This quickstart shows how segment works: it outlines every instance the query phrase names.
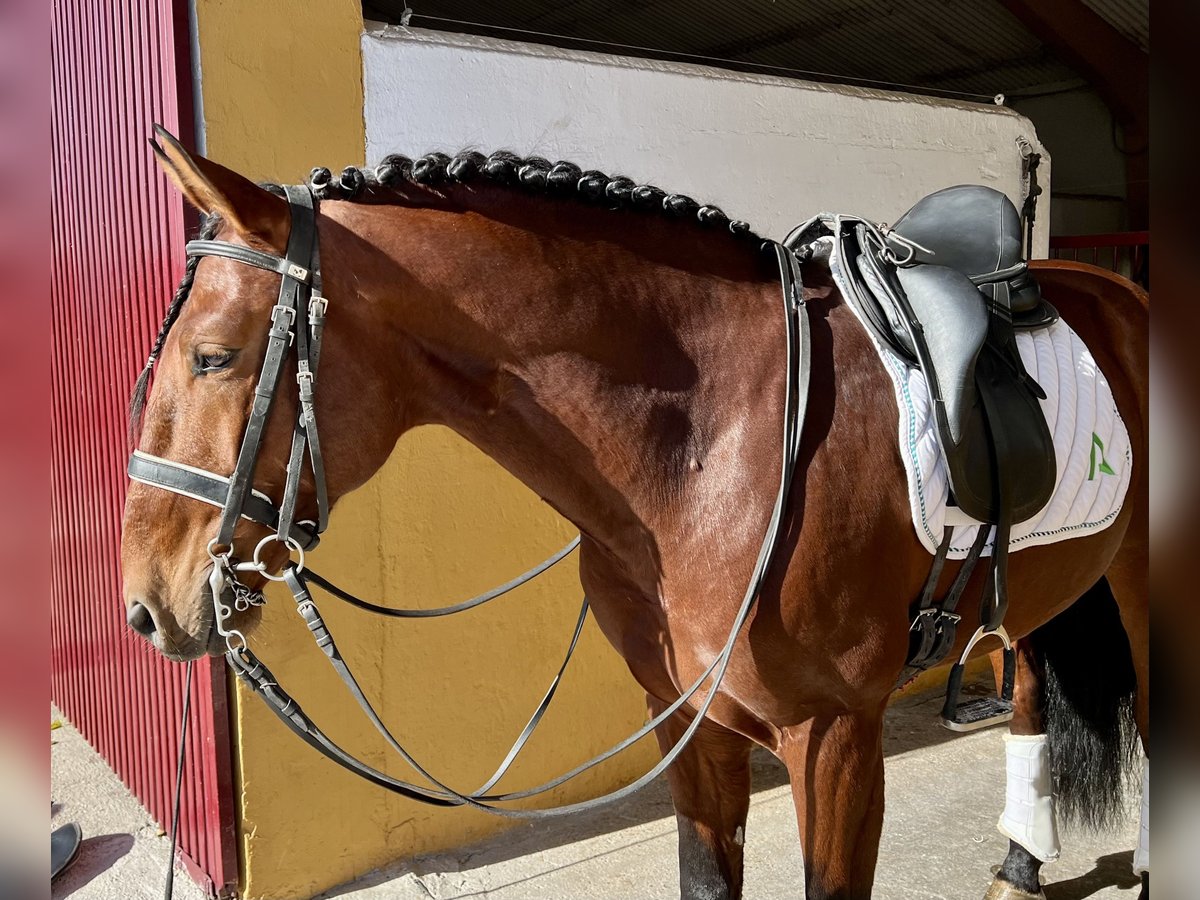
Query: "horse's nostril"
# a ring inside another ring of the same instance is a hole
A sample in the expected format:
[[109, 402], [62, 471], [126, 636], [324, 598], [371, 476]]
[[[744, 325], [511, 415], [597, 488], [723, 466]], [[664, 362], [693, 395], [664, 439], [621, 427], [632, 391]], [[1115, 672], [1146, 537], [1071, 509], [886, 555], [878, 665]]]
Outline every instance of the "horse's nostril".
[[135, 601], [130, 606], [127, 612], [127, 625], [147, 639], [154, 635], [156, 627], [153, 617], [147, 607], [140, 602]]

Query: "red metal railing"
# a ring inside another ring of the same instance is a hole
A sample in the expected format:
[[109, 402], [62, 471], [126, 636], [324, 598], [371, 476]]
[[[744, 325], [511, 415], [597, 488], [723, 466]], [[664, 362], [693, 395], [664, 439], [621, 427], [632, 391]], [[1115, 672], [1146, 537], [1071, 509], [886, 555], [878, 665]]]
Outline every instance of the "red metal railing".
[[[184, 671], [154, 653], [125, 626], [118, 560], [127, 453], [125, 402], [182, 269], [185, 222], [181, 201], [156, 168], [146, 142], [153, 122], [190, 133], [191, 93], [187, 45], [187, 3], [182, 0], [55, 0], [52, 11], [52, 563], [52, 698], [159, 822], [169, 823]], [[197, 666], [190, 725], [187, 775], [181, 809], [181, 853], [191, 873], [212, 890], [225, 890], [237, 877], [224, 669], [204, 661]]]
[[1149, 231], [1071, 236], [1051, 236], [1049, 244], [1051, 258], [1068, 259], [1089, 263], [1109, 269], [1147, 287], [1149, 283], [1149, 253], [1150, 235]]

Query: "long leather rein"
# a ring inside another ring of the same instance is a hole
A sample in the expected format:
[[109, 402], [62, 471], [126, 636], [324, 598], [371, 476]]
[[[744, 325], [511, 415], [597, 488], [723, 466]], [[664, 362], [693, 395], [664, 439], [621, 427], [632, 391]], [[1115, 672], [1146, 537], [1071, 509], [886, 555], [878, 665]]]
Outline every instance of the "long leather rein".
[[[807, 402], [810, 359], [809, 327], [797, 257], [780, 244], [772, 243], [780, 269], [785, 327], [785, 386], [780, 481], [756, 563], [724, 646], [700, 676], [671, 704], [622, 742], [568, 772], [535, 787], [502, 793], [493, 790], [513, 764], [552, 701], [586, 620], [588, 603], [585, 597], [563, 662], [538, 706], [495, 772], [477, 789], [465, 793], [451, 788], [422, 767], [384, 725], [341, 654], [313, 598], [310, 582], [349, 604], [375, 614], [403, 618], [424, 618], [456, 614], [500, 597], [566, 558], [581, 542], [578, 536], [548, 559], [505, 584], [470, 599], [435, 609], [396, 609], [362, 600], [305, 567], [305, 553], [315, 548], [328, 524], [329, 506], [314, 401], [328, 301], [322, 296], [315, 202], [308, 186], [286, 186], [292, 228], [283, 257], [212, 239], [187, 243], [188, 256], [219, 256], [281, 275], [278, 300], [272, 310], [265, 357], [233, 474], [224, 476], [135, 450], [129, 462], [129, 478], [221, 508], [219, 529], [207, 547], [213, 564], [209, 581], [214, 610], [214, 627], [226, 643], [226, 660], [235, 672], [297, 736], [331, 760], [376, 785], [415, 800], [436, 806], [467, 806], [507, 817], [539, 818], [581, 811], [628, 796], [660, 775], [687, 746], [716, 697], [740, 631], [748, 618], [776, 552], [796, 463]], [[429, 784], [413, 784], [385, 774], [352, 755], [328, 738], [279, 684], [231, 622], [236, 612], [266, 602], [262, 594], [243, 585], [237, 575], [248, 570], [287, 585], [299, 615], [358, 705], [393, 750]], [[555, 807], [532, 809], [496, 805], [538, 796], [556, 788], [636, 743], [685, 706], [711, 680], [711, 684], [679, 740], [650, 771], [626, 786], [596, 798]], [[292, 344], [296, 348], [298, 405], [281, 504], [251, 487], [267, 423]], [[256, 545], [249, 561], [233, 556], [233, 532], [242, 517], [265, 527], [271, 532]], [[301, 475], [307, 461], [316, 487], [317, 520], [296, 521]], [[275, 575], [261, 559], [262, 550], [273, 541], [282, 542], [295, 556]]]

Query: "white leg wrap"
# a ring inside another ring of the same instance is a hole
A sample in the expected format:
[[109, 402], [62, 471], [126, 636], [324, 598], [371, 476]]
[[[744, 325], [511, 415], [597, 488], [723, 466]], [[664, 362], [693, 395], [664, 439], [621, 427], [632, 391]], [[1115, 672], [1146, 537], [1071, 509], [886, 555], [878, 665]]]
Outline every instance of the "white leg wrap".
[[1132, 865], [1134, 874], [1139, 875], [1149, 871], [1149, 758], [1143, 760], [1142, 790], [1139, 837]]
[[1031, 736], [1005, 735], [1007, 785], [1006, 790], [1006, 804], [997, 826], [1001, 834], [1015, 841], [1042, 862], [1052, 862], [1060, 856], [1060, 844], [1056, 820], [1047, 736], [1043, 734]]

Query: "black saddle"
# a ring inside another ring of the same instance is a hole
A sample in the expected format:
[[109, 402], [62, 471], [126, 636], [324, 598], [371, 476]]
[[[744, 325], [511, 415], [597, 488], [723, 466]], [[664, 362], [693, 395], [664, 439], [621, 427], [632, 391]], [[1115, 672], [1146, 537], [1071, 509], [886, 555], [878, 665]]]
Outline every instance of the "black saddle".
[[[1045, 302], [1022, 256], [1020, 216], [1005, 194], [983, 186], [965, 185], [944, 189], [922, 199], [890, 229], [854, 217], [822, 216], [799, 228], [783, 243], [798, 252], [827, 252], [845, 297], [880, 341], [921, 371], [932, 399], [937, 436], [947, 467], [953, 503], [971, 518], [986, 523], [949, 595], [937, 604], [932, 596], [949, 547], [952, 528], [947, 527], [914, 617], [908, 672], [938, 664], [953, 646], [958, 615], [953, 611], [988, 536], [995, 528], [991, 573], [981, 612], [980, 635], [998, 632], [1009, 649], [1001, 624], [1007, 603], [1006, 566], [1010, 527], [1030, 518], [1048, 502], [1055, 486], [1056, 464], [1052, 437], [1038, 402], [1046, 395], [1025, 369], [1015, 342], [1015, 330], [1045, 327], [1057, 320], [1057, 312]], [[987, 718], [965, 723], [954, 705], [958, 691], [952, 689], [944, 718], [951, 727], [973, 727], [999, 720], [991, 709]]]
[[1007, 196], [988, 187], [966, 185], [945, 189], [922, 199], [887, 232], [859, 219], [837, 237], [845, 277], [857, 287], [858, 298], [851, 298], [880, 339], [908, 362], [920, 368], [933, 401], [939, 442], [945, 458], [954, 502], [966, 515], [983, 522], [1016, 524], [1033, 516], [1049, 499], [1056, 477], [1053, 443], [1038, 402], [1045, 394], [1025, 370], [1015, 343], [1014, 330], [1045, 327], [1057, 319], [1057, 313], [1044, 300], [1021, 255], [1020, 219]]

